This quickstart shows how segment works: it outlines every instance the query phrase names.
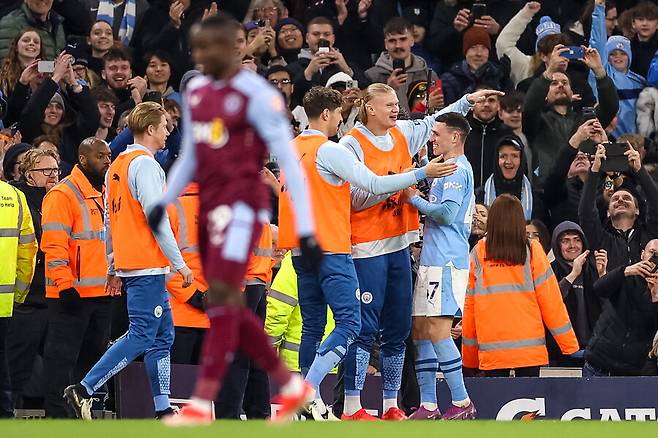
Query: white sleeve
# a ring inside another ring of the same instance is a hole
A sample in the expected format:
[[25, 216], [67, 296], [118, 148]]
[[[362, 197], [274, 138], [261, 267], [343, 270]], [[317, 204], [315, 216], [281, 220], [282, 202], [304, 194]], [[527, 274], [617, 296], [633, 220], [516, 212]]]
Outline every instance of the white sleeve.
[[192, 129], [193, 129], [189, 108], [186, 103], [187, 99], [184, 99], [182, 105], [182, 131], [181, 154], [179, 158], [174, 163], [167, 179], [167, 187], [159, 204], [167, 205], [173, 202], [183, 191], [195, 176], [197, 164], [196, 155], [196, 151]]
[[378, 176], [357, 159], [355, 155], [344, 147], [333, 142], [329, 141], [322, 145], [318, 150], [316, 161], [319, 170], [325, 169], [344, 180], [355, 186], [374, 194], [384, 194], [399, 191], [417, 183], [425, 177], [425, 173], [423, 169], [416, 169], [412, 171], [394, 175]]
[[431, 134], [431, 130], [438, 116], [446, 113], [455, 112], [460, 114], [465, 117], [473, 106], [467, 101], [468, 93], [455, 102], [437, 112], [422, 119], [412, 120], [399, 120], [396, 124], [401, 130], [408, 143], [410, 155], [415, 156], [421, 148], [428, 142]]
[[290, 123], [284, 111], [285, 104], [281, 96], [267, 86], [261, 86], [258, 91], [258, 98], [250, 98], [247, 110], [248, 121], [252, 124], [266, 144], [271, 154], [275, 156], [286, 179], [286, 186], [293, 201], [293, 205], [299, 237], [306, 237], [314, 234], [315, 230], [303, 170], [299, 165], [297, 157], [292, 146], [292, 136]]

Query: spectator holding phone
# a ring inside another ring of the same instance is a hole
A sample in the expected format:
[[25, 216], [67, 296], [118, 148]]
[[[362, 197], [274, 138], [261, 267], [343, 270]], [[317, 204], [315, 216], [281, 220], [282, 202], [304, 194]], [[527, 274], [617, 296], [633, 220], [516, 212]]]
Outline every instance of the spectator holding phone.
[[[384, 39], [385, 51], [381, 53], [375, 65], [366, 71], [366, 75], [371, 81], [385, 83], [395, 90], [399, 100], [401, 109], [408, 114], [410, 110], [407, 97], [409, 85], [417, 81], [427, 80], [429, 69], [425, 60], [410, 51], [415, 42], [412, 33], [413, 25], [402, 17], [396, 17], [388, 21], [384, 28]], [[435, 100], [441, 98], [439, 90], [431, 98]], [[436, 74], [432, 74], [433, 80], [437, 79]]]
[[[581, 110], [573, 105], [578, 98], [573, 91], [570, 77], [565, 72], [569, 61], [563, 56], [573, 49], [559, 44], [554, 47], [544, 73], [533, 81], [526, 95], [523, 116], [523, 128], [533, 152], [533, 171], [537, 182], [543, 184], [553, 165], [555, 152], [560, 145], [566, 144], [582, 122], [583, 116]], [[607, 76], [598, 51], [593, 48], [584, 48], [582, 61], [596, 75], [599, 103], [594, 113], [604, 128], [612, 121], [618, 111], [619, 103], [617, 92], [611, 79]]]
[[334, 47], [335, 41], [334, 25], [331, 20], [324, 17], [318, 17], [311, 20], [308, 24], [305, 39], [308, 48], [302, 49], [297, 60], [287, 65], [292, 74], [295, 87], [293, 98], [293, 103], [300, 103], [303, 96], [313, 85], [325, 86], [330, 77], [339, 72], [344, 72], [357, 81], [361, 87], [365, 87], [371, 83], [359, 68], [352, 64], [347, 62], [342, 53]]
[[[628, 170], [634, 174], [646, 197], [647, 210], [646, 221], [641, 218], [637, 195], [627, 188], [620, 188], [612, 194], [608, 207], [608, 221], [602, 225], [596, 202], [596, 192], [602, 170], [623, 170], [622, 167], [602, 167], [613, 144], [598, 144], [591, 171], [584, 186], [578, 211], [579, 222], [592, 248], [606, 249], [609, 257], [608, 270], [639, 262], [643, 247], [651, 240], [658, 238], [658, 186], [642, 166], [639, 152], [629, 147], [624, 154], [627, 161]], [[615, 164], [621, 164], [618, 157]]]
[[[624, 134], [637, 132], [636, 117], [636, 104], [638, 96], [647, 83], [646, 79], [640, 75], [630, 70], [632, 59], [631, 43], [626, 37], [615, 35], [607, 38], [605, 7], [605, 0], [596, 0], [592, 16], [592, 28], [590, 38], [590, 46], [597, 49], [601, 55], [606, 73], [612, 80], [618, 91], [619, 101], [619, 109], [616, 128], [612, 132], [612, 136], [616, 138]], [[596, 79], [591, 71], [588, 80], [596, 96]]]
[[602, 313], [594, 329], [592, 336], [585, 352], [585, 364], [583, 370], [583, 377], [603, 376], [619, 376], [640, 375], [648, 359], [648, 354], [652, 348], [653, 339], [658, 327], [658, 274], [656, 270], [658, 258], [658, 239], [653, 239], [643, 247], [639, 261], [635, 263], [625, 263], [614, 269], [594, 283], [594, 292], [601, 298], [605, 299]]

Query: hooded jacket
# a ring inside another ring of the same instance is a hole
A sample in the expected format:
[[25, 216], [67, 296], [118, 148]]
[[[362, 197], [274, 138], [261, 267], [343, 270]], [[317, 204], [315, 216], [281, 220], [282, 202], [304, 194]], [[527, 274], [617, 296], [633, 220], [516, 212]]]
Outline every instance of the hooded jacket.
[[651, 294], [644, 279], [638, 276], [624, 276], [625, 264], [609, 272], [594, 284], [594, 291], [598, 296], [609, 299], [604, 303], [602, 313], [595, 327], [585, 353], [585, 360], [595, 367], [615, 375], [640, 375], [647, 360], [658, 325], [658, 303], [651, 302]]
[[[482, 186], [478, 187], [475, 192], [476, 197], [476, 201], [490, 207], [496, 197], [507, 192], [521, 201], [524, 211], [525, 219], [530, 220], [535, 216], [532, 212], [540, 212], [535, 206], [540, 198], [534, 192], [530, 182], [524, 172], [527, 167], [526, 158], [523, 149], [523, 145], [520, 139], [514, 135], [508, 135], [500, 139], [494, 150], [493, 163], [493, 172]], [[498, 163], [498, 155], [499, 151], [502, 147], [512, 143], [516, 143], [521, 154], [521, 163], [514, 178], [509, 180], [504, 177], [501, 169]]]
[[[593, 286], [598, 277], [593, 249], [589, 247], [587, 239], [579, 225], [570, 221], [564, 221], [557, 226], [553, 232], [551, 244], [555, 260], [550, 264], [558, 281], [564, 302], [581, 349], [585, 348], [589, 341], [593, 330], [601, 313], [602, 300], [594, 293]], [[582, 251], [592, 250], [580, 274], [572, 284], [565, 277], [572, 271], [572, 264], [564, 259], [560, 247], [559, 239], [565, 232], [573, 232], [579, 235], [583, 245]], [[552, 339], [548, 344], [549, 356], [553, 359], [562, 357], [556, 344]]]
[[512, 129], [507, 126], [496, 115], [491, 121], [485, 122], [478, 120], [471, 111], [466, 117], [471, 127], [471, 130], [466, 139], [464, 150], [467, 158], [473, 167], [474, 179], [474, 187], [478, 187], [484, 184], [487, 179], [493, 174], [495, 164], [497, 168], [497, 155], [498, 145], [501, 139], [513, 134]]
[[[428, 65], [424, 59], [412, 53], [411, 58], [412, 62], [411, 66], [407, 67], [405, 71], [408, 76], [407, 81], [399, 87], [396, 93], [400, 103], [400, 108], [406, 112], [409, 112], [407, 95], [409, 85], [417, 81], [427, 81]], [[393, 60], [387, 51], [383, 51], [374, 66], [365, 71], [365, 75], [373, 82], [386, 83], [393, 71]], [[436, 79], [435, 73], [433, 78]]]
[[508, 90], [512, 88], [512, 84], [508, 76], [501, 67], [489, 61], [484, 64], [473, 73], [465, 60], [454, 64], [446, 73], [441, 76], [445, 105], [453, 103], [465, 94], [474, 91], [475, 86], [481, 84], [487, 84], [491, 89], [502, 90]]

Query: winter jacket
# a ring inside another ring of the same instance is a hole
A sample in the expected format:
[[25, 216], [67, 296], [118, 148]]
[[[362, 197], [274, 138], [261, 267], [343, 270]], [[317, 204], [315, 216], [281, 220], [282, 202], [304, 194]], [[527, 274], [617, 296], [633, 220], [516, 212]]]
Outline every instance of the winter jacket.
[[631, 41], [631, 49], [633, 57], [630, 67], [631, 70], [644, 77], [647, 77], [651, 62], [658, 48], [658, 31], [650, 40], [645, 42], [640, 42], [636, 36]]
[[[551, 244], [555, 260], [550, 264], [556, 276], [568, 314], [578, 340], [580, 349], [585, 349], [601, 313], [602, 299], [594, 293], [594, 283], [599, 279], [594, 254], [595, 248], [589, 247], [587, 239], [579, 225], [570, 221], [566, 221], [559, 224], [553, 232]], [[567, 231], [579, 233], [583, 246], [583, 251], [590, 250], [590, 254], [584, 264], [580, 275], [571, 283], [565, 277], [572, 272], [572, 264], [563, 258], [559, 241], [560, 236]], [[550, 359], [555, 359], [560, 363], [570, 363], [560, 352], [551, 336], [546, 336]]]
[[[594, 10], [592, 17], [592, 30], [590, 40], [590, 47], [596, 48], [600, 54], [607, 74], [612, 80], [617, 90], [619, 101], [619, 110], [617, 116], [617, 125], [612, 134], [615, 138], [627, 133], [633, 133], [637, 132], [636, 120], [636, 103], [641, 90], [646, 87], [647, 83], [646, 79], [642, 76], [630, 70], [623, 72], [618, 70], [609, 63], [609, 55], [606, 51], [607, 34], [605, 20], [605, 5], [600, 5], [596, 4]], [[594, 74], [591, 71], [588, 80], [596, 97], [597, 91], [595, 86], [596, 82]], [[632, 64], [632, 54], [629, 54], [629, 64]]]
[[494, 164], [497, 163], [496, 154], [498, 144], [502, 138], [513, 134], [512, 129], [505, 125], [497, 116], [489, 122], [483, 122], [477, 119], [471, 111], [466, 117], [472, 129], [466, 139], [464, 150], [465, 154], [473, 169], [474, 179], [474, 187], [481, 187], [489, 177], [493, 174]]
[[[533, 170], [537, 179], [532, 180], [543, 184], [552, 167], [555, 154], [559, 147], [567, 142], [583, 121], [581, 111], [571, 109], [564, 115], [557, 112], [545, 102], [549, 90], [550, 82], [543, 74], [534, 80], [525, 97], [523, 116], [523, 131], [527, 136], [533, 152]], [[612, 121], [618, 110], [618, 97], [612, 80], [607, 76], [597, 80], [599, 104], [596, 108], [596, 114], [602, 125], [606, 126]]]
[[450, 104], [456, 101], [465, 94], [474, 91], [475, 87], [480, 84], [485, 84], [494, 89], [501, 90], [508, 90], [512, 88], [511, 82], [501, 67], [491, 62], [487, 62], [474, 72], [471, 69], [465, 60], [453, 65], [448, 72], [444, 73], [441, 77], [445, 104]]
[[[66, 123], [67, 115], [73, 109], [76, 115], [73, 122], [62, 130], [59, 148], [59, 152], [62, 162], [69, 165], [61, 168], [69, 171], [78, 161], [78, 146], [85, 138], [95, 135], [98, 128], [100, 116], [96, 101], [91, 95], [87, 87], [83, 87], [81, 92], [75, 93], [69, 89], [65, 99], [66, 110], [61, 123]], [[42, 126], [44, 118], [44, 113], [52, 97], [59, 89], [58, 85], [52, 80], [45, 80], [33, 93], [23, 111], [18, 125], [23, 137], [23, 141], [30, 143], [37, 137], [44, 134]], [[63, 176], [69, 175], [66, 171]]]
[[[408, 77], [406, 82], [400, 86], [396, 93], [400, 103], [401, 110], [409, 113], [408, 99], [407, 97], [409, 85], [417, 81], [427, 81], [428, 67], [426, 61], [422, 58], [412, 54], [411, 57], [412, 62], [410, 66], [406, 68], [406, 73]], [[393, 71], [393, 60], [387, 52], [382, 52], [379, 57], [375, 65], [364, 72], [370, 81], [375, 82], [386, 83]], [[445, 83], [444, 85], [444, 96], [445, 98]], [[436, 79], [436, 73], [432, 77]], [[446, 104], [451, 103], [446, 101]]]
[[583, 181], [578, 177], [568, 177], [568, 173], [571, 165], [579, 150], [568, 145], [561, 148], [554, 159], [554, 164], [545, 181], [543, 200], [550, 216], [550, 222], [546, 225], [552, 230], [556, 225], [565, 221], [578, 222], [578, 206], [580, 201], [583, 188]]
[[652, 137], [658, 128], [658, 89], [653, 86], [643, 89], [637, 100], [636, 106], [637, 114], [637, 132], [641, 135], [648, 138]]
[[579, 222], [592, 248], [605, 249], [608, 254], [608, 270], [638, 262], [643, 249], [649, 241], [658, 237], [658, 186], [645, 169], [641, 168], [635, 175], [647, 199], [647, 212], [645, 221], [641, 216], [636, 219], [634, 227], [627, 232], [623, 232], [614, 228], [610, 220], [602, 224], [596, 202], [596, 191], [598, 182], [600, 178], [600, 172], [591, 172], [584, 186], [578, 210]]
[[34, 227], [36, 240], [39, 245], [39, 249], [36, 256], [36, 263], [34, 273], [29, 292], [22, 305], [28, 305], [42, 308], [46, 308], [45, 293], [45, 256], [40, 247], [42, 233], [41, 218], [42, 205], [46, 192], [45, 187], [36, 187], [30, 186], [23, 180], [19, 181], [13, 181], [9, 183], [24, 193], [31, 214]]
[[597, 323], [585, 353], [585, 360], [595, 367], [609, 372], [613, 375], [639, 375], [648, 358], [648, 354], [652, 346], [652, 341], [658, 327], [658, 304], [651, 302], [651, 294], [644, 279], [639, 276], [624, 276], [624, 269], [628, 265], [624, 264], [609, 272], [594, 284], [594, 291], [600, 297], [609, 299], [604, 305], [602, 313]]
[[0, 21], [0, 59], [4, 59], [7, 55], [13, 40], [20, 31], [27, 27], [35, 28], [38, 32], [41, 38], [41, 43], [47, 59], [52, 60], [64, 49], [66, 43], [62, 17], [53, 11], [50, 11], [47, 21], [43, 22], [38, 21], [25, 3], [20, 8], [3, 17]]
[[[567, 68], [567, 74], [570, 80], [572, 92], [581, 96], [578, 107], [590, 107], [595, 106], [597, 102], [591, 87], [588, 82], [589, 70], [584, 63], [577, 61], [570, 61]], [[546, 69], [545, 65], [541, 64], [532, 76], [521, 81], [517, 86], [517, 90], [527, 94], [530, 87], [538, 77], [542, 77]]]

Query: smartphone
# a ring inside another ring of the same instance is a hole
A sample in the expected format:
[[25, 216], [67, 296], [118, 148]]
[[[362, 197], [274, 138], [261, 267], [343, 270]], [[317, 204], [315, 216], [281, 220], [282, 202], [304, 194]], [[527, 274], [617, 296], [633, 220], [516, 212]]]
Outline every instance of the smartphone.
[[405, 61], [402, 59], [394, 59], [393, 62], [392, 66], [394, 71], [398, 69], [401, 69], [401, 74], [404, 74], [406, 71]]
[[473, 20], [479, 19], [487, 15], [487, 11], [486, 4], [484, 3], [473, 3], [473, 5], [471, 11], [472, 16]]
[[41, 73], [52, 73], [54, 72], [55, 62], [53, 61], [39, 61], [37, 67], [38, 72]]
[[567, 46], [568, 51], [563, 52], [561, 56], [562, 56], [568, 59], [575, 59], [573, 60], [582, 59], [584, 56], [584, 50], [582, 47], [578, 46]]
[[10, 131], [12, 137], [15, 136], [18, 130], [18, 123], [16, 122], [9, 127]]
[[657, 252], [653, 254], [649, 261], [654, 264], [654, 267], [651, 272], [655, 274], [658, 270], [658, 252]]
[[266, 26], [266, 24], [265, 20], [261, 19], [257, 21], [257, 26], [260, 28], [262, 28]]
[[358, 86], [358, 81], [356, 80], [348, 80], [350, 81], [346, 81], [346, 89], [356, 88], [360, 88]]
[[330, 43], [328, 40], [324, 39], [320, 39], [318, 43], [318, 53], [328, 53], [330, 50]]
[[582, 116], [583, 122], [589, 120], [597, 118], [595, 108], [593, 107], [583, 107], [582, 110]]
[[428, 95], [432, 95], [430, 94], [437, 92], [435, 91], [442, 92], [442, 81], [439, 79], [435, 80], [429, 90]]
[[628, 172], [629, 170], [628, 158], [624, 154], [628, 149], [628, 145], [625, 143], [605, 143], [606, 159], [602, 161], [600, 172]]

